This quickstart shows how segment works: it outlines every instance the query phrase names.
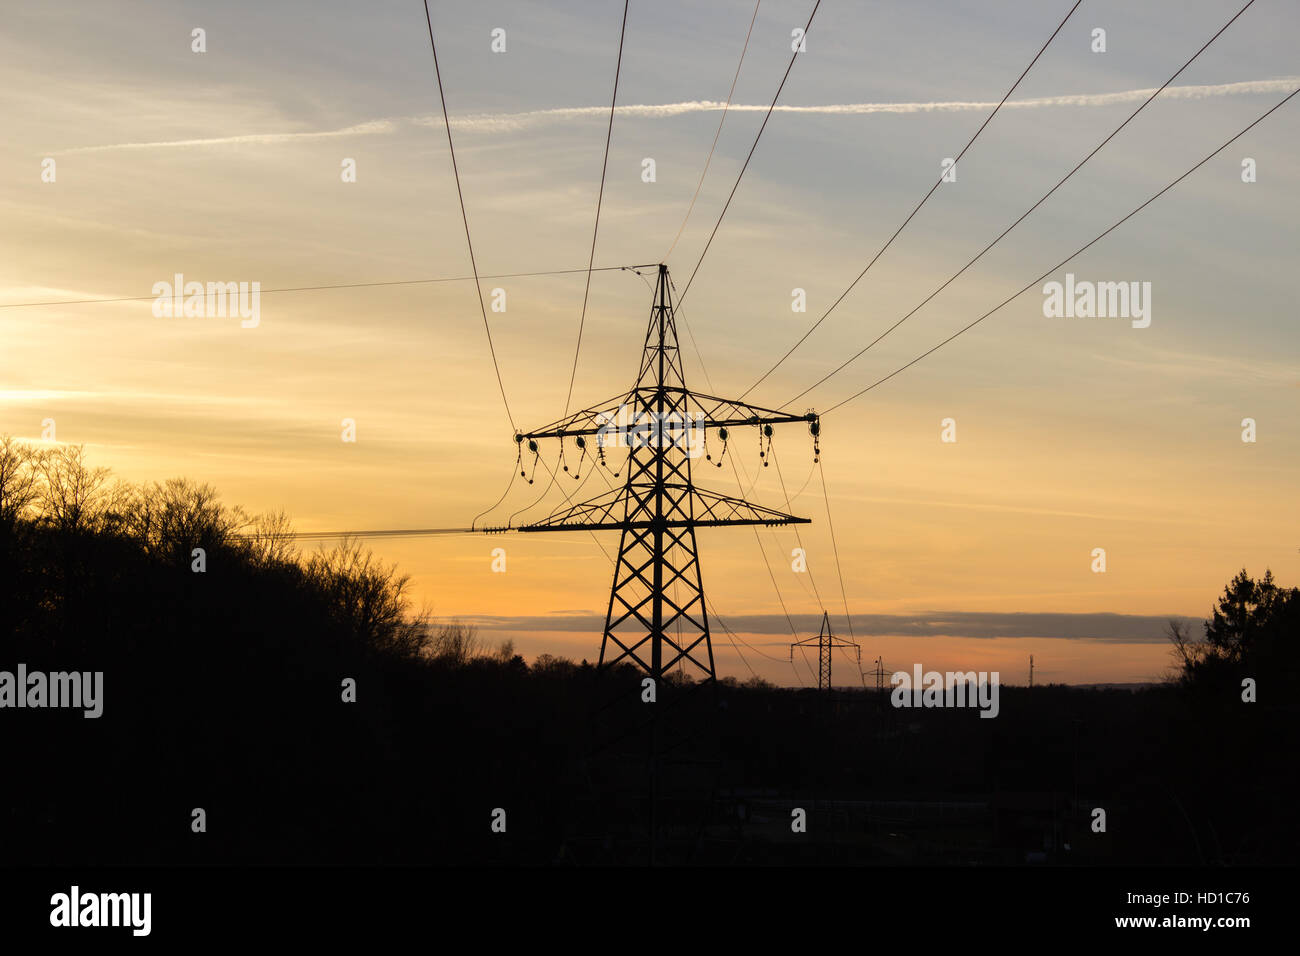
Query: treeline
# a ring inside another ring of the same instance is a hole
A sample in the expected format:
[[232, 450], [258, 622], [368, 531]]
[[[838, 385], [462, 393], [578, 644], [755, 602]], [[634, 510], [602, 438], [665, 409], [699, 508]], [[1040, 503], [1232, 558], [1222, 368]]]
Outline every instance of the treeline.
[[[437, 622], [410, 601], [408, 579], [354, 539], [304, 555], [283, 512], [254, 515], [220, 501], [213, 487], [182, 479], [132, 485], [91, 464], [81, 447], [30, 445], [0, 438], [0, 671], [103, 672], [103, 717], [30, 709], [0, 711], [0, 740], [13, 773], [0, 796], [0, 843], [8, 860], [50, 861], [400, 859], [410, 852], [473, 859], [454, 833], [430, 831], [429, 840], [403, 840], [408, 825], [524, 791], [522, 772], [544, 764], [551, 748], [539, 731], [567, 709], [574, 696], [559, 690], [582, 668], [555, 658], [539, 661], [533, 673], [509, 645], [489, 646], [469, 625]], [[506, 787], [492, 768], [519, 756]], [[209, 832], [192, 831], [193, 810], [204, 809]]]
[[103, 643], [103, 636], [90, 634], [97, 616], [86, 597], [110, 582], [115, 593], [160, 584], [159, 575], [211, 574], [195, 581], [249, 584], [255, 578], [272, 583], [286, 607], [306, 601], [334, 647], [354, 653], [441, 658], [460, 663], [484, 651], [473, 630], [454, 623], [432, 626], [427, 611], [413, 611], [408, 596], [408, 578], [379, 560], [355, 538], [304, 556], [297, 546], [290, 521], [283, 511], [250, 515], [240, 507], [223, 504], [214, 488], [181, 478], [139, 485], [111, 479], [110, 469], [90, 465], [81, 446], [28, 446], [7, 437], [0, 439], [0, 557], [11, 598], [2, 624], [8, 637], [21, 647], [33, 640], [90, 649]]
[[[411, 604], [407, 579], [354, 540], [304, 555], [283, 512], [253, 515], [221, 502], [212, 487], [180, 479], [133, 486], [90, 464], [81, 448], [33, 446], [2, 438], [0, 445], [0, 670], [103, 672], [102, 718], [37, 709], [0, 710], [6, 786], [0, 788], [0, 853], [11, 862], [524, 862], [640, 860], [630, 835], [644, 829], [645, 749], [632, 735], [605, 765], [588, 758], [595, 743], [635, 724], [645, 712], [638, 673], [627, 669], [597, 678], [593, 667], [542, 654], [534, 663]], [[674, 821], [692, 859], [720, 862], [1021, 861], [1051, 836], [1064, 862], [1273, 862], [1300, 838], [1291, 805], [1297, 732], [1297, 591], [1241, 573], [1227, 586], [1198, 636], [1173, 628], [1174, 681], [1136, 693], [1055, 687], [1005, 688], [998, 720], [947, 711], [893, 711], [881, 694], [838, 695], [727, 680], [677, 711], [682, 729], [706, 731], [677, 771], [660, 777], [661, 820]], [[838, 832], [819, 823], [802, 844], [780, 838], [789, 826], [740, 815], [746, 792], [828, 808], [837, 801], [982, 800], [997, 808], [997, 821], [946, 834], [922, 832], [903, 820], [843, 818]], [[1110, 812], [1111, 833], [1093, 835], [1089, 812], [1099, 805]], [[495, 807], [509, 812], [509, 839], [498, 838], [488, 826]], [[1255, 682], [1256, 704], [1243, 700], [1246, 680]]]

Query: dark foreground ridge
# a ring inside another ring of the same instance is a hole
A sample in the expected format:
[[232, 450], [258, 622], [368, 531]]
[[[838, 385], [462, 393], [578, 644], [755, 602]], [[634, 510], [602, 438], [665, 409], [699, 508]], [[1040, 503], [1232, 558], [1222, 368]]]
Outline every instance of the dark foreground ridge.
[[[9, 864], [248, 863], [648, 863], [648, 759], [636, 725], [651, 706], [673, 708], [693, 733], [656, 766], [657, 861], [702, 863], [1065, 864], [1289, 863], [1300, 834], [1291, 806], [1295, 782], [1298, 593], [1240, 574], [1225, 591], [1200, 641], [1178, 632], [1179, 680], [1140, 688], [1003, 687], [997, 720], [966, 709], [894, 709], [886, 692], [843, 692], [831, 697], [754, 682], [663, 687], [658, 705], [643, 704], [640, 676], [542, 656], [530, 666], [508, 646], [486, 649], [471, 629], [411, 614], [402, 577], [352, 542], [300, 559], [283, 515], [251, 518], [218, 502], [211, 488], [177, 480], [144, 488], [115, 485], [68, 447], [38, 456], [9, 442], [0, 446], [0, 672], [102, 674], [98, 718], [72, 708], [0, 707], [7, 784], [0, 790], [0, 843]], [[1242, 702], [1242, 678], [1257, 681], [1258, 703]], [[1094, 809], [1105, 809], [1106, 832], [1093, 831]], [[795, 809], [806, 811], [806, 831], [791, 829]]]

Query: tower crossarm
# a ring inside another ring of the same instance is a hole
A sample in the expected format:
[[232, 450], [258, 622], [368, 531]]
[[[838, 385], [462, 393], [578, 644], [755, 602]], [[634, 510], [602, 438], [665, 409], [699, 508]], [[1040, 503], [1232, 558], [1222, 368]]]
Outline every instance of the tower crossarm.
[[851, 641], [832, 635], [819, 635], [801, 641], [791, 642], [790, 647], [809, 646], [816, 646], [822, 643], [826, 643], [832, 646], [839, 647], [850, 647], [857, 648], [860, 646], [855, 642]]
[[[671, 408], [692, 411], [691, 425], [698, 428], [732, 427], [750, 425], [768, 425], [803, 422], [813, 425], [818, 424], [819, 418], [815, 412], [794, 413], [771, 409], [673, 387], [663, 387], [662, 392]], [[660, 391], [652, 387], [640, 387], [592, 407], [578, 411], [538, 429], [516, 434], [516, 441], [585, 436], [592, 436], [614, 429], [629, 416], [635, 416], [654, 407]]]
[[516, 434], [516, 441], [596, 435], [611, 422], [616, 422], [620, 408], [626, 407], [632, 398], [633, 392], [628, 392], [592, 407], [575, 412], [563, 418], [535, 430]]
[[[727, 426], [759, 425], [804, 422], [818, 424], [818, 415], [812, 411], [800, 414], [765, 408], [742, 402], [694, 392], [688, 392], [689, 399], [698, 407], [701, 418], [694, 423], [697, 427], [711, 428]], [[669, 393], [684, 391], [670, 388], [665, 390]]]
[[[517, 530], [523, 532], [581, 530], [710, 527], [738, 525], [762, 525], [775, 526], [810, 522], [810, 519], [790, 515], [736, 498], [693, 487], [670, 485], [664, 490], [682, 503], [658, 520], [644, 508], [644, 490], [636, 487], [615, 489], [551, 515], [541, 521], [519, 526]], [[691, 499], [687, 508], [686, 495]]]

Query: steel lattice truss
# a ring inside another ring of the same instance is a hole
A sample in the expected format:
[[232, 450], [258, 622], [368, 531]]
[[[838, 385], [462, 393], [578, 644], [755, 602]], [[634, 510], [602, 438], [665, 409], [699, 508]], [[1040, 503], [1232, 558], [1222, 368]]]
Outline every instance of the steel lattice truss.
[[[750, 404], [687, 391], [680, 387], [666, 387], [663, 391], [668, 397], [691, 401], [699, 409], [694, 411], [699, 427], [711, 428], [818, 421], [818, 416], [812, 412], [797, 414], [764, 408]], [[584, 409], [534, 431], [522, 433], [517, 437], [523, 439], [559, 438], [597, 435], [611, 423], [617, 422], [620, 409], [653, 408], [657, 390], [652, 386], [635, 389], [588, 409]]]
[[711, 681], [715, 674], [695, 528], [735, 525], [784, 525], [808, 520], [693, 486], [690, 461], [702, 450], [688, 440], [691, 434], [702, 437], [711, 428], [720, 431], [725, 444], [728, 427], [759, 426], [770, 436], [770, 425], [807, 421], [815, 431], [818, 419], [813, 412], [797, 415], [691, 392], [685, 386], [667, 270], [661, 265], [636, 385], [628, 392], [600, 406], [575, 413], [538, 430], [517, 434], [516, 441], [534, 450], [538, 439], [572, 437], [585, 451], [587, 436], [596, 436], [599, 454], [615, 443], [629, 447], [625, 485], [517, 529], [522, 532], [618, 529], [621, 534], [600, 658], [602, 667], [630, 660], [657, 681], [672, 667], [687, 664]]
[[861, 652], [860, 646], [855, 642], [836, 637], [832, 632], [828, 612], [824, 611], [821, 629], [817, 637], [791, 643], [791, 661], [793, 661], [793, 649], [797, 647], [814, 645], [818, 647], [819, 656], [818, 687], [820, 691], [830, 692], [832, 688], [832, 674], [833, 652], [836, 647], [853, 648], [856, 652], [860, 666]]
[[[808, 519], [798, 518], [733, 497], [679, 484], [665, 485], [667, 508], [663, 519], [666, 527], [709, 527], [727, 525], [779, 525], [795, 523], [808, 523]], [[553, 514], [542, 522], [520, 526], [522, 532], [600, 529], [645, 528], [653, 526], [655, 518], [652, 500], [638, 490], [625, 486]]]

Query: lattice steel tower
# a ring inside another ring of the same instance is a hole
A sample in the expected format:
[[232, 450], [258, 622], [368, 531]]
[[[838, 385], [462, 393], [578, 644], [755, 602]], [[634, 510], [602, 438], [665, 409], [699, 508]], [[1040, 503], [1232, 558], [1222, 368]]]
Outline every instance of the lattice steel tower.
[[613, 445], [629, 447], [624, 484], [590, 500], [553, 512], [547, 519], [518, 527], [523, 532], [617, 529], [622, 532], [599, 659], [602, 668], [629, 660], [657, 682], [673, 667], [691, 668], [692, 676], [713, 680], [716, 675], [696, 537], [696, 528], [738, 525], [784, 525], [809, 521], [698, 487], [692, 481], [692, 460], [714, 461], [706, 446], [710, 430], [722, 445], [718, 467], [737, 426], [756, 426], [760, 452], [766, 466], [774, 424], [807, 422], [818, 454], [819, 419], [815, 413], [792, 414], [692, 392], [686, 388], [667, 267], [661, 264], [636, 384], [630, 391], [598, 407], [579, 411], [540, 429], [516, 435], [521, 461], [525, 448], [537, 457], [539, 439], [559, 439], [562, 460], [565, 440], [572, 439], [579, 455], [578, 471], [589, 456], [594, 468], [607, 468], [605, 450]]
[[836, 647], [851, 647], [856, 651], [860, 669], [861, 648], [857, 643], [839, 638], [833, 635], [829, 619], [828, 612], [824, 611], [821, 629], [817, 637], [792, 643], [790, 647], [792, 663], [794, 647], [813, 645], [817, 645], [819, 657], [818, 690], [829, 692], [832, 687], [832, 674], [833, 652]]

